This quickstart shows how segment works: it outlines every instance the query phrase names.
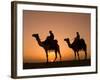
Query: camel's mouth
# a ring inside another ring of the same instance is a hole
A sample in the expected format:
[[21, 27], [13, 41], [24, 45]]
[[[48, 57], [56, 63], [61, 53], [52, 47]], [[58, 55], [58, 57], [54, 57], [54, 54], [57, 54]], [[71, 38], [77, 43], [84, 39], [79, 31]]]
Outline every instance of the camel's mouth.
[[37, 37], [39, 35], [37, 34], [32, 34], [32, 37]]
[[64, 41], [69, 41], [69, 39], [67, 38], [65, 38]]
[[67, 41], [67, 39], [64, 39], [64, 41]]
[[63, 40], [66, 41], [66, 39]]
[[35, 34], [32, 34], [32, 38], [34, 35]]

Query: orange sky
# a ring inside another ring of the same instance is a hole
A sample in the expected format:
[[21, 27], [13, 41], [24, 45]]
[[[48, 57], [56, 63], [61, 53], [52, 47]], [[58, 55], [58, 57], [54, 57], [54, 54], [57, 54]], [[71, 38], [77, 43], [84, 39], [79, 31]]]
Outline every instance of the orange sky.
[[[32, 36], [33, 33], [38, 33], [40, 37], [41, 41], [44, 41], [49, 34], [49, 30], [52, 30], [54, 34], [55, 38], [56, 39], [58, 40], [58, 44], [59, 44], [62, 57], [62, 60], [70, 60], [74, 59], [74, 53], [72, 49], [68, 47], [67, 43], [64, 40], [64, 38], [70, 38], [70, 42], [74, 42], [73, 41], [76, 35], [76, 32], [79, 32], [82, 39], [83, 38], [84, 38], [86, 42], [87, 46], [88, 57], [89, 59], [91, 51], [90, 48], [90, 25], [91, 27], [90, 22], [90, 14], [82, 13], [74, 13], [64, 12], [66, 13], [62, 12], [51, 12], [35, 11], [25, 11], [27, 10], [23, 11], [23, 22], [24, 20], [23, 25], [24, 25], [23, 28], [24, 29], [23, 36], [24, 42], [22, 43], [24, 43], [23, 47], [25, 48], [23, 48], [24, 54], [23, 52], [24, 58], [23, 56], [24, 62], [45, 62], [46, 60], [46, 56], [45, 52], [43, 48], [39, 46], [35, 38], [33, 37]], [[53, 52], [49, 53], [49, 61], [51, 61], [55, 57]], [[81, 51], [80, 54], [81, 59], [85, 58], [84, 57], [84, 52]], [[59, 56], [58, 54], [58, 59], [56, 60], [59, 60]]]

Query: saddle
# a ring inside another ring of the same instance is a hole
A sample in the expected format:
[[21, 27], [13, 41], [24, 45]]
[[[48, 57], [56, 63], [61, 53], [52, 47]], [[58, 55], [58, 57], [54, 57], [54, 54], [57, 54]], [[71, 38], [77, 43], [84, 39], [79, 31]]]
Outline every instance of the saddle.
[[84, 39], [76, 39], [78, 40], [74, 40], [73, 45], [73, 46], [82, 48], [84, 46], [82, 46], [84, 42], [85, 44]]
[[44, 42], [44, 44], [50, 46], [51, 47], [55, 47], [57, 44], [57, 40], [54, 40], [49, 37], [47, 37], [47, 38]]

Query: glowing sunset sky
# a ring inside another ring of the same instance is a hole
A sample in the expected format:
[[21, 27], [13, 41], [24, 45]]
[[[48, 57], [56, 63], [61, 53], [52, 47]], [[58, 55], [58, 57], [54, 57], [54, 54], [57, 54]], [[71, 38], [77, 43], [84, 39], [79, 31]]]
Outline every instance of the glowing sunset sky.
[[[24, 62], [46, 62], [46, 56], [45, 52], [43, 48], [39, 46], [35, 38], [33, 37], [32, 36], [33, 33], [38, 33], [41, 40], [42, 41], [44, 41], [49, 34], [49, 30], [52, 30], [53, 34], [54, 32], [55, 39], [57, 39], [60, 47], [60, 51], [62, 56], [62, 60], [73, 60], [74, 58], [74, 53], [72, 49], [68, 47], [67, 43], [64, 40], [64, 38], [69, 38], [71, 43], [72, 43], [74, 39], [76, 36], [76, 32], [79, 32], [81, 38], [85, 39], [86, 45], [87, 43], [87, 47], [88, 59], [90, 56], [91, 51], [90, 48], [90, 41], [91, 35], [90, 30], [91, 22], [90, 24], [91, 19], [90, 18], [90, 14], [82, 13], [78, 13], [56, 12], [51, 12], [35, 11], [29, 11], [25, 10], [24, 12], [23, 10], [23, 26], [24, 30], [23, 35], [24, 43], [23, 47], [24, 54], [23, 52], [24, 58], [23, 56]], [[49, 61], [51, 61], [55, 56], [54, 52], [50, 52], [49, 55]], [[80, 51], [80, 56], [82, 60], [84, 57], [84, 52]], [[59, 60], [59, 56], [58, 54], [58, 59], [56, 60]]]

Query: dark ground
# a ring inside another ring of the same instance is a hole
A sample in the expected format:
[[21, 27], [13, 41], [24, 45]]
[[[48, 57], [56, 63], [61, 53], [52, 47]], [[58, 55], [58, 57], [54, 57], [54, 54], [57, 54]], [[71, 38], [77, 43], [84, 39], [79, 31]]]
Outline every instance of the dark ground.
[[42, 63], [23, 63], [23, 69], [35, 69], [38, 68], [36, 69], [41, 68], [48, 68], [61, 67], [71, 67], [84, 66], [90, 66], [91, 64], [91, 60], [89, 59], [85, 60], [83, 60], [77, 61], [79, 60], [67, 61], [60, 61], [56, 62]]

